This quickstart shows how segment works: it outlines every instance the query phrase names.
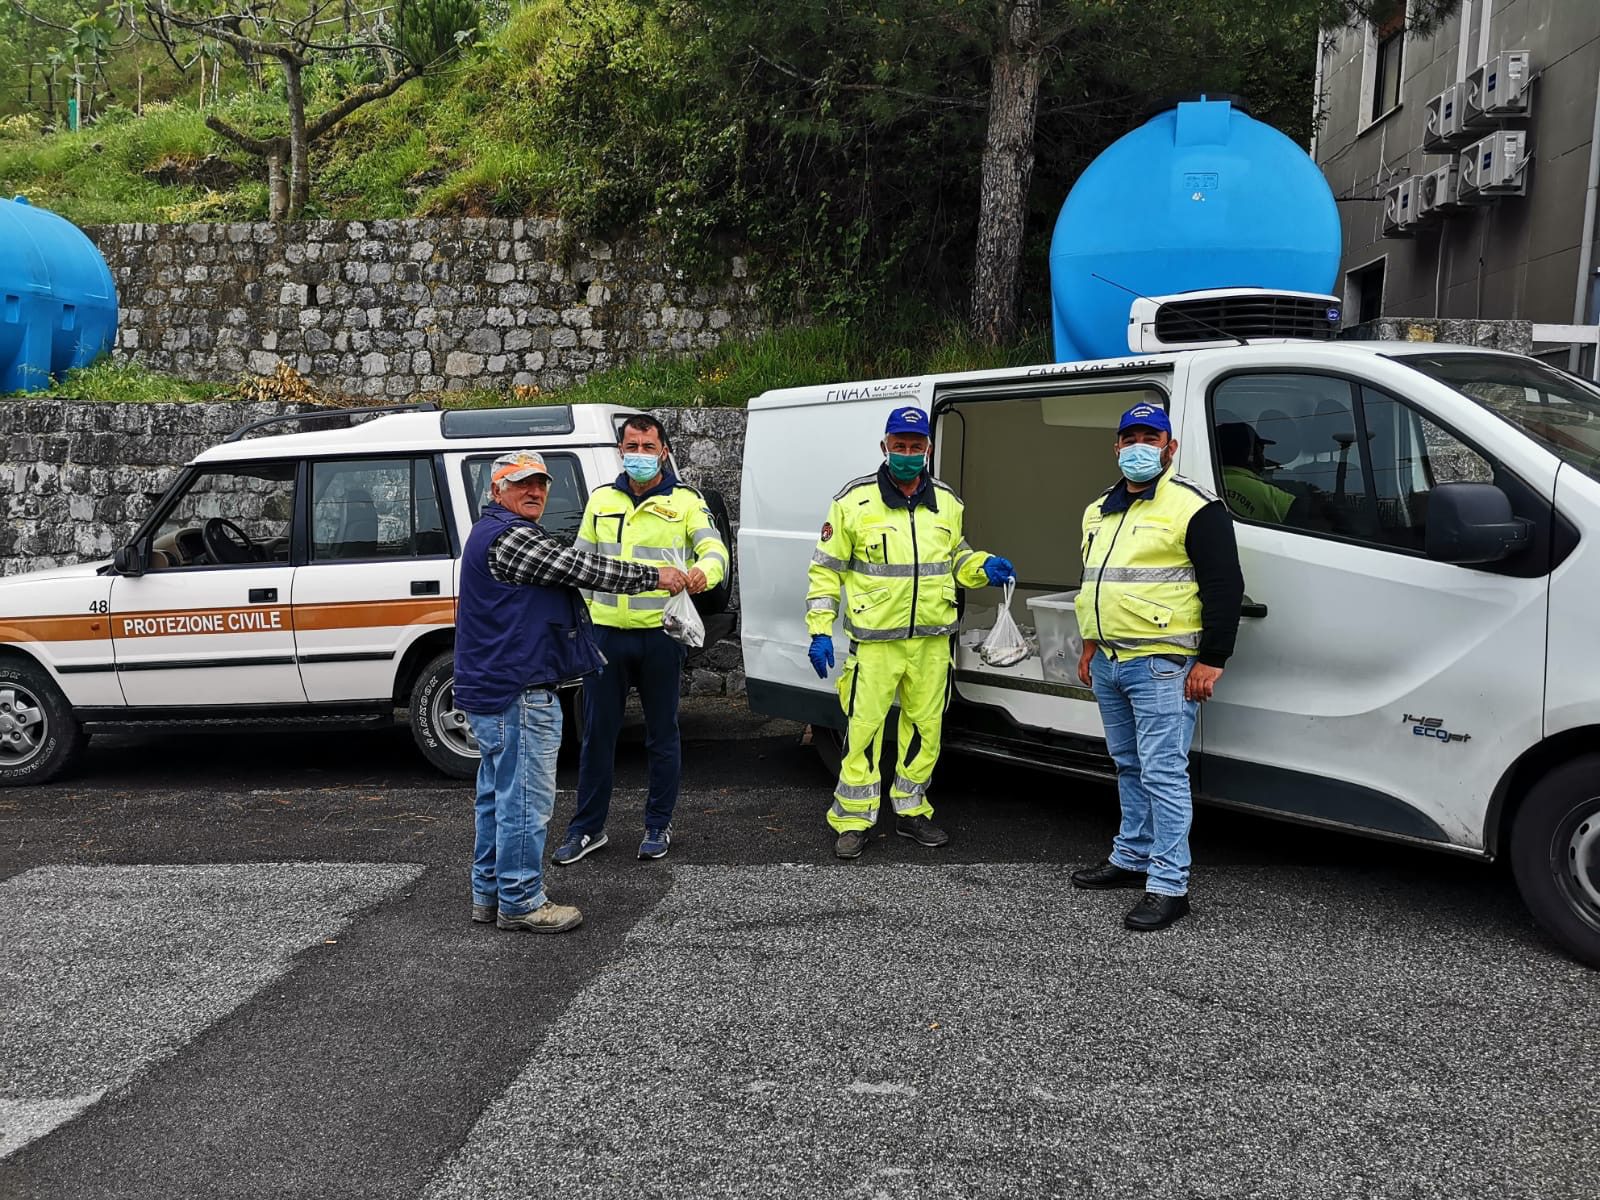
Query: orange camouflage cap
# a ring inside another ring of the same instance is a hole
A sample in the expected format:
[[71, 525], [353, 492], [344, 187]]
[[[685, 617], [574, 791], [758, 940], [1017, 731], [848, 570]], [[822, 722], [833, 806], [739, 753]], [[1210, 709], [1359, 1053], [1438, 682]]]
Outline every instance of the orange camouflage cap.
[[492, 464], [491, 481], [495, 484], [520, 482], [536, 475], [543, 475], [548, 482], [552, 477], [542, 456], [538, 452], [525, 450], [512, 452], [496, 458]]

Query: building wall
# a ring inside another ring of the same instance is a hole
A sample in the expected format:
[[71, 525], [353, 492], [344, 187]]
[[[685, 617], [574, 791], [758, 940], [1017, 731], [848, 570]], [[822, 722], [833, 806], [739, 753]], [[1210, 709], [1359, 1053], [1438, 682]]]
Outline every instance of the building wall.
[[647, 242], [579, 240], [557, 221], [456, 218], [240, 224], [123, 224], [86, 228], [112, 269], [120, 295], [118, 356], [191, 378], [233, 380], [245, 373], [270, 374], [284, 362], [323, 390], [352, 396], [393, 398], [474, 387], [559, 387], [648, 353], [706, 350], [728, 337], [747, 337], [766, 327], [743, 257], [730, 256], [724, 281], [715, 286], [686, 283], [655, 246]]
[[[1371, 52], [1367, 29], [1342, 29], [1327, 36], [1321, 67], [1323, 122], [1314, 152], [1338, 198], [1345, 232], [1340, 288], [1350, 273], [1386, 255], [1382, 315], [1529, 320], [1544, 323], [1571, 323], [1600, 63], [1600, 0], [1464, 0], [1459, 11], [1428, 37], [1406, 36], [1399, 106], [1373, 123], [1364, 107], [1364, 61]], [[1529, 50], [1533, 74], [1531, 118], [1507, 126], [1528, 130], [1532, 158], [1528, 194], [1448, 217], [1410, 238], [1382, 237], [1382, 193], [1391, 182], [1443, 165], [1446, 158], [1421, 152], [1426, 101], [1462, 77], [1487, 56], [1510, 50]], [[1353, 320], [1355, 297], [1346, 291], [1346, 303]]]

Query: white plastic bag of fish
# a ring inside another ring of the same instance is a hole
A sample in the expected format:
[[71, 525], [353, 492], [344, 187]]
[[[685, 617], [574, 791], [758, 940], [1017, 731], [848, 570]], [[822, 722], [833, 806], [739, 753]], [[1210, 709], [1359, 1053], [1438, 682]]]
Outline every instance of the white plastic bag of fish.
[[[685, 590], [668, 597], [663, 616], [663, 628], [673, 639], [690, 648], [699, 648], [705, 644], [705, 626], [689, 592]], [[670, 565], [687, 570], [685, 555], [680, 551], [674, 551]]]
[[1003, 602], [998, 611], [996, 623], [978, 652], [982, 663], [994, 667], [1008, 667], [1021, 662], [1029, 656], [1030, 650], [1018, 626], [1010, 614], [1010, 605], [1015, 589], [1014, 581], [1005, 583]]

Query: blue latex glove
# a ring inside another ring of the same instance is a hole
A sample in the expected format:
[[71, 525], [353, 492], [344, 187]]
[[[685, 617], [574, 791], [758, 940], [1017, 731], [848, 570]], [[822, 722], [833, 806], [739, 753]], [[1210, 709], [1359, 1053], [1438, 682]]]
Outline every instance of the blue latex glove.
[[812, 636], [808, 654], [811, 663], [820, 678], [826, 678], [828, 671], [835, 664], [833, 645], [831, 636], [826, 634], [817, 634]]
[[1014, 582], [1016, 577], [1014, 568], [1010, 561], [1002, 557], [992, 555], [984, 564], [983, 569], [990, 586], [1001, 586], [1008, 582]]

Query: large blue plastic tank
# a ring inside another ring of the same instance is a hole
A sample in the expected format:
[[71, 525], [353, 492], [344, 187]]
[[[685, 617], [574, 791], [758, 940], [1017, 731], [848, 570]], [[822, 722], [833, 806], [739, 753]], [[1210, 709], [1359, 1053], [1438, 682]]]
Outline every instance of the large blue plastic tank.
[[113, 278], [104, 257], [82, 231], [59, 215], [34, 207], [20, 197], [16, 200], [0, 200], [0, 393], [43, 388], [71, 367], [86, 366], [112, 347], [116, 335], [118, 302]]
[[1201, 99], [1157, 115], [1107, 148], [1088, 167], [1071, 190], [1056, 223], [1050, 257], [1055, 359], [1065, 361], [1128, 355], [1128, 309], [1134, 298], [1125, 288], [1150, 297], [1209, 288], [1247, 287], [1327, 293], [1335, 282], [1341, 251], [1341, 232], [1335, 200], [1319, 168], [1303, 149], [1284, 135], [1224, 102]]

